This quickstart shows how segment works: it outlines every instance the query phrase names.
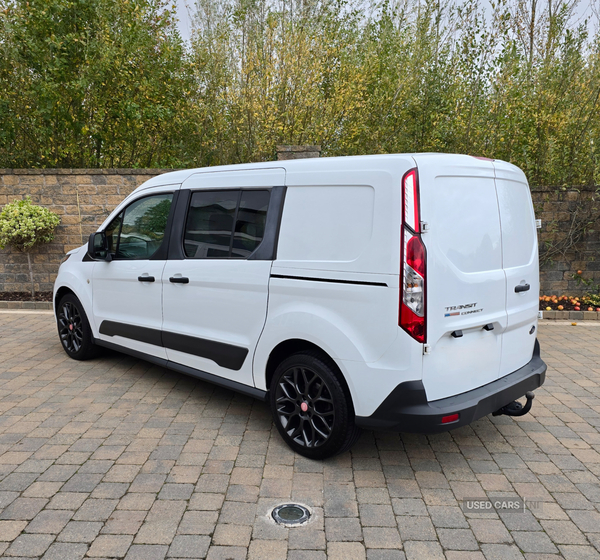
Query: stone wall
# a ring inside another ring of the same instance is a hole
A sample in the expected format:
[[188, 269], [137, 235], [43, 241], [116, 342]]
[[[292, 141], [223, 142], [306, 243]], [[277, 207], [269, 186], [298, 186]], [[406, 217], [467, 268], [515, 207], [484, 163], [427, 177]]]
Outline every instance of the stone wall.
[[305, 145], [301, 146], [297, 145], [276, 145], [277, 156], [277, 160], [305, 159], [308, 158], [316, 158], [320, 157], [321, 151], [321, 145]]
[[[36, 291], [50, 291], [61, 259], [66, 252], [86, 242], [88, 237], [123, 198], [143, 182], [168, 170], [148, 169], [126, 169], [104, 170], [91, 169], [71, 170], [0, 170], [0, 207], [9, 202], [29, 195], [34, 203], [44, 205], [61, 216], [61, 224], [52, 243], [38, 248], [33, 254]], [[539, 232], [541, 262], [541, 292], [548, 295], [565, 293], [577, 295], [596, 290], [600, 280], [600, 192], [598, 186], [578, 189], [551, 188], [534, 188], [532, 194], [536, 217], [542, 219], [542, 228]], [[5, 248], [0, 253], [0, 292], [30, 291], [26, 255]], [[588, 284], [576, 280], [576, 270], [582, 270], [581, 276]]]
[[[60, 261], [67, 252], [87, 242], [89, 234], [95, 231], [117, 204], [143, 182], [166, 171], [157, 169], [73, 169], [17, 170], [0, 169], [0, 206], [29, 195], [33, 202], [48, 208], [60, 216], [61, 221], [52, 243], [38, 247], [33, 253], [35, 285], [36, 291], [51, 291]], [[7, 248], [0, 251], [0, 292], [30, 291], [27, 256]]]
[[593, 186], [574, 189], [555, 187], [540, 187], [532, 189], [532, 197], [536, 218], [542, 219], [542, 227], [539, 231], [541, 293], [545, 295], [581, 295], [587, 292], [598, 292], [600, 288], [600, 187]]

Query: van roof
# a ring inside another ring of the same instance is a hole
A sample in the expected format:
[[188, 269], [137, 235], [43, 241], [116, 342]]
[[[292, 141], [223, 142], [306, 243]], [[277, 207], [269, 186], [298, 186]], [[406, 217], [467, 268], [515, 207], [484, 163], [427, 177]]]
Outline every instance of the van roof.
[[[351, 172], [353, 168], [359, 169], [364, 168], [366, 160], [371, 165], [377, 165], [388, 166], [398, 159], [412, 158], [418, 164], [420, 159], [427, 159], [428, 164], [435, 163], [435, 160], [448, 165], [452, 159], [454, 163], [465, 165], [481, 165], [486, 158], [457, 154], [432, 153], [382, 154], [315, 158], [269, 161], [252, 163], [236, 164], [180, 170], [165, 173], [152, 178], [140, 185], [134, 192], [157, 186], [180, 184], [193, 174], [213, 172], [236, 171], [259, 169], [283, 168], [290, 172], [307, 170], [316, 171], [333, 171], [340, 169]], [[486, 160], [490, 163], [500, 164], [504, 166], [515, 167], [511, 164], [497, 160]]]

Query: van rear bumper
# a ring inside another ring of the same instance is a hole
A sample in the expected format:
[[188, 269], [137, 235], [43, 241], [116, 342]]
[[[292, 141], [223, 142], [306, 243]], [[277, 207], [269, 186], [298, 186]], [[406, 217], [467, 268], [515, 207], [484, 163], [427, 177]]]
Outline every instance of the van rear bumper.
[[[524, 396], [527, 391], [532, 391], [544, 384], [547, 367], [540, 357], [540, 346], [536, 339], [532, 360], [521, 368], [493, 382], [464, 393], [435, 401], [428, 401], [422, 381], [410, 381], [399, 384], [370, 417], [355, 417], [356, 424], [366, 429], [378, 429], [417, 433], [438, 433], [469, 424], [478, 419], [498, 410], [509, 403]], [[442, 424], [442, 417], [460, 414], [457, 421]]]

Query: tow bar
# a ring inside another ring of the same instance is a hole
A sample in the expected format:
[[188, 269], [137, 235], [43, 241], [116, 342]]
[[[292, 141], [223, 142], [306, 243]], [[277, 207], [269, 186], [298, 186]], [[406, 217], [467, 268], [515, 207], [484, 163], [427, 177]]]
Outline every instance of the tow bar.
[[526, 400], [526, 404], [523, 406], [519, 401], [514, 401], [508, 404], [496, 411], [491, 415], [495, 416], [505, 415], [512, 416], [522, 416], [526, 414], [531, 410], [532, 402], [535, 396], [533, 392], [529, 391], [525, 394]]

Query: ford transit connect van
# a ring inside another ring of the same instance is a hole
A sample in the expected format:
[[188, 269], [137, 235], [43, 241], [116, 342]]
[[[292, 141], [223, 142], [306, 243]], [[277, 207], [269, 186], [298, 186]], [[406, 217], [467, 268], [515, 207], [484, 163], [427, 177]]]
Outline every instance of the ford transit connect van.
[[[539, 289], [537, 239], [530, 192], [523, 172], [508, 163], [457, 155], [417, 154], [326, 158], [239, 165], [167, 173], [147, 181], [124, 200], [90, 238], [88, 245], [70, 252], [59, 271], [54, 290], [54, 304], [60, 339], [67, 354], [76, 360], [90, 358], [98, 347], [107, 347], [269, 402], [279, 434], [296, 451], [311, 458], [323, 458], [350, 448], [362, 428], [431, 433], [462, 426], [491, 413], [523, 414], [531, 405], [531, 391], [543, 384], [546, 370], [536, 339]], [[528, 393], [526, 408], [514, 402]]]

